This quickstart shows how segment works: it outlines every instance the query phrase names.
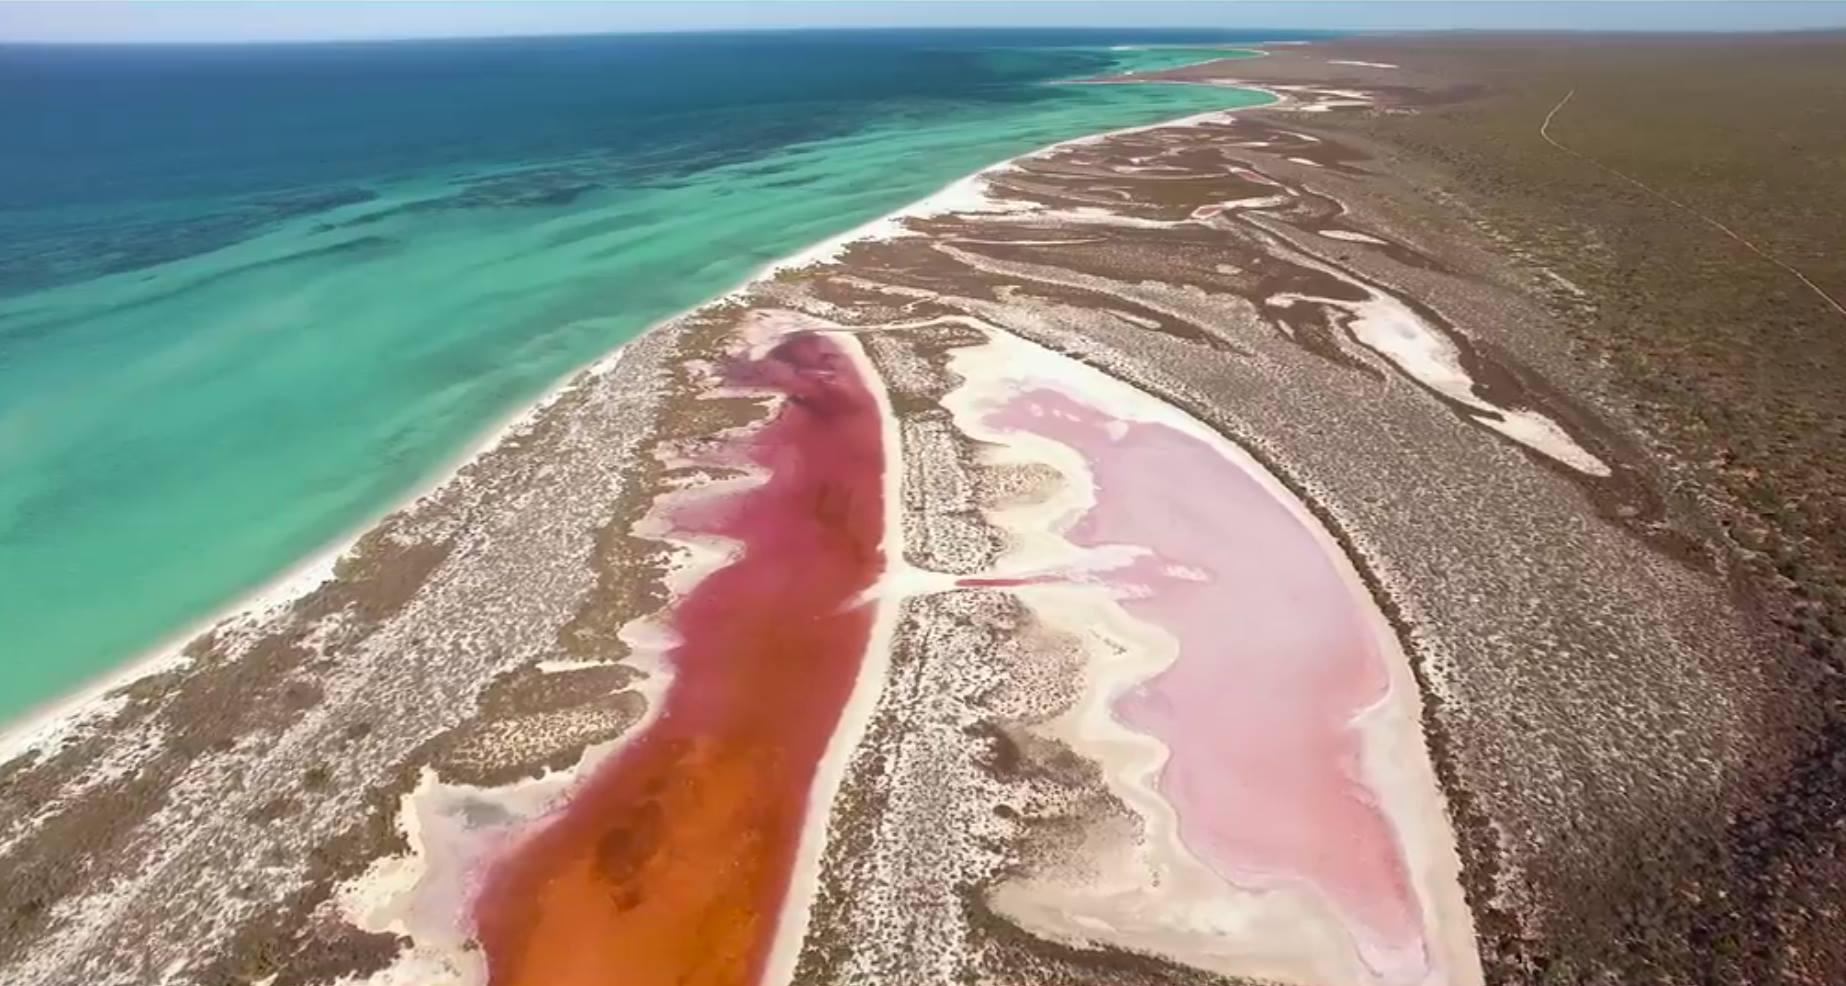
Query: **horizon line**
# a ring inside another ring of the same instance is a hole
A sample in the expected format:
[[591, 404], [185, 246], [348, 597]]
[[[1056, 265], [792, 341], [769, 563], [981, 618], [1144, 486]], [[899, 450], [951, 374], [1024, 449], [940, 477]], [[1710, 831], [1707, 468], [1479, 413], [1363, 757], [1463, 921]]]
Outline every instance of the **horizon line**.
[[[1695, 28], [1623, 27], [1572, 28], [1566, 27], [1418, 27], [1414, 28], [1304, 27], [1242, 27], [1215, 25], [1166, 25], [1155, 27], [1080, 24], [1058, 25], [1036, 24], [964, 26], [929, 25], [837, 26], [762, 26], [670, 28], [596, 31], [312, 38], [270, 38], [128, 39], [0, 38], [0, 47], [134, 48], [327, 46], [332, 45], [558, 40], [633, 37], [796, 34], [800, 33], [871, 34], [923, 31], [946, 33], [1085, 31], [1120, 34], [1185, 32], [1189, 31], [1296, 34], [1333, 36], [1408, 37], [1423, 35], [1525, 35], [1706, 37], [1846, 34], [1846, 22], [1836, 26], [1744, 28], [1734, 27]], [[1271, 42], [1256, 40], [1235, 43], [1260, 44]]]

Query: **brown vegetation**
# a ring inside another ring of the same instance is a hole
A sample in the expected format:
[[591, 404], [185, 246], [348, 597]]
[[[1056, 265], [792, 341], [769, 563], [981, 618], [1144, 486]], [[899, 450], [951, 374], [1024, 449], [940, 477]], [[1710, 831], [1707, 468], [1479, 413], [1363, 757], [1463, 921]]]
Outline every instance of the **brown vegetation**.
[[[1405, 112], [1332, 114], [1314, 123], [1365, 138], [1392, 156], [1388, 170], [1409, 175], [1434, 207], [1460, 210], [1541, 284], [1566, 336], [1546, 343], [1613, 385], [1596, 400], [1650, 446], [1672, 493], [1714, 522], [1711, 533], [1743, 605], [1777, 643], [1777, 699], [1747, 742], [1761, 753], [1751, 776], [1727, 777], [1720, 831], [1621, 833], [1631, 852], [1601, 873], [1574, 873], [1546, 907], [1536, 937], [1483, 921], [1483, 946], [1497, 979], [1524, 982], [1822, 983], [1846, 981], [1846, 642], [1846, 320], [1821, 294], [1846, 298], [1846, 253], [1839, 249], [1846, 202], [1846, 35], [1760, 38], [1447, 38], [1348, 43], [1314, 53], [1322, 78], [1341, 73], [1326, 57], [1398, 63], [1402, 73], [1368, 73], [1368, 82], [1435, 82], [1470, 98]], [[1719, 222], [1809, 278], [1818, 291], [1712, 225]], [[1540, 122], [1573, 89], [1549, 130], [1575, 157], [1541, 139]], [[1305, 58], [1276, 58], [1283, 79], [1308, 70]]]

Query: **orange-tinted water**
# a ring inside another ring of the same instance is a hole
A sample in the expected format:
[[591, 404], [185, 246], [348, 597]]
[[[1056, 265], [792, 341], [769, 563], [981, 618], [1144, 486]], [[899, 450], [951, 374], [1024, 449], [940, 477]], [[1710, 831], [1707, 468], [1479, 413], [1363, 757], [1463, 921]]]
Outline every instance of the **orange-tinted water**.
[[837, 342], [806, 333], [787, 339], [761, 362], [739, 369], [752, 385], [777, 387], [789, 396], [774, 420], [750, 438], [749, 456], [768, 471], [769, 479], [686, 522], [688, 528], [737, 540], [745, 549], [740, 559], [704, 579], [674, 610], [673, 623], [683, 641], [672, 654], [674, 673], [660, 716], [574, 794], [566, 807], [493, 868], [474, 907], [494, 986], [740, 986], [761, 977], [804, 823], [813, 776], [853, 685], [870, 632], [871, 606], [851, 604], [881, 570], [883, 452], [877, 404]]

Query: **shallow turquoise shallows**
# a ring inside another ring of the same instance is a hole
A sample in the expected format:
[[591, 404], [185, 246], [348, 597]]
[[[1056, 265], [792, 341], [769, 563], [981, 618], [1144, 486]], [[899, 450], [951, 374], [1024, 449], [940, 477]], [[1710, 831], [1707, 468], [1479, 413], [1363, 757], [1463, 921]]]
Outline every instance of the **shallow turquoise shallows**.
[[1066, 85], [1057, 80], [1195, 61], [1210, 53], [1179, 48], [1116, 49], [1120, 42], [1249, 40], [987, 33], [765, 35], [199, 49], [0, 49], [0, 312], [0, 717], [15, 716], [160, 643], [379, 514], [458, 454], [473, 437], [577, 367], [662, 319], [740, 283], [763, 264], [913, 201], [982, 166], [1060, 139], [1265, 99], [1249, 91], [1177, 85]]

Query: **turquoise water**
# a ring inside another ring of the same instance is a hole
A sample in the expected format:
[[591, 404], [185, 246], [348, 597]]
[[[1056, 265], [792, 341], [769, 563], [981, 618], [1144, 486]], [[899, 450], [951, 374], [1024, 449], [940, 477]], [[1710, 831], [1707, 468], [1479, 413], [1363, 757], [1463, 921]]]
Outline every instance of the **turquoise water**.
[[[1174, 48], [1116, 50], [1091, 38], [880, 34], [875, 41], [773, 37], [713, 48], [639, 40], [346, 46], [330, 66], [326, 50], [221, 65], [215, 52], [34, 54], [1, 62], [0, 126], [25, 139], [0, 158], [0, 532], [0, 718], [52, 697], [170, 636], [389, 508], [495, 421], [580, 366], [663, 318], [734, 286], [763, 264], [913, 201], [982, 166], [1059, 139], [1261, 100], [1257, 93], [1174, 85], [1072, 86], [1056, 79], [1198, 61], [1202, 53]], [[111, 107], [90, 133], [55, 123], [84, 100]], [[763, 72], [802, 62], [805, 78], [762, 83]]]

